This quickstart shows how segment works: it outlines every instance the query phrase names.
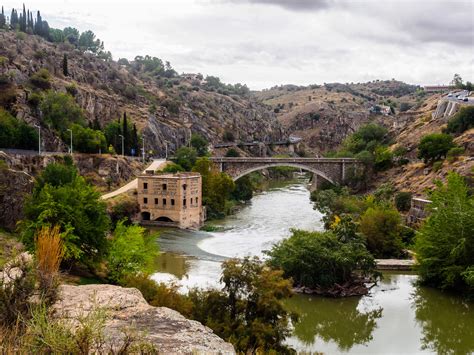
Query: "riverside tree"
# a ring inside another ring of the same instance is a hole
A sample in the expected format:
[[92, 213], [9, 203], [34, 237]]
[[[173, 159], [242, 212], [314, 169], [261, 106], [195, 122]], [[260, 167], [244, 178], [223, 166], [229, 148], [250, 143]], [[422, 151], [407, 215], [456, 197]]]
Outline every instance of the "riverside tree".
[[451, 289], [463, 291], [474, 299], [474, 199], [463, 177], [455, 173], [450, 173], [447, 179], [447, 185], [437, 182], [437, 187], [430, 197], [432, 202], [429, 206], [431, 214], [421, 228], [416, 238], [415, 247], [419, 264], [419, 270], [421, 281], [425, 284], [443, 289]]

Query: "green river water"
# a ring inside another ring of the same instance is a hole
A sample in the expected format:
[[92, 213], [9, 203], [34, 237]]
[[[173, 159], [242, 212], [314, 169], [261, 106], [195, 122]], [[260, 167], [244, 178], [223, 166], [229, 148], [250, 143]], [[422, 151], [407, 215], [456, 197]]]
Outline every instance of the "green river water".
[[[296, 295], [287, 301], [287, 307], [299, 314], [299, 320], [294, 326], [293, 334], [286, 342], [300, 353], [322, 352], [327, 354], [350, 353], [381, 354], [451, 353], [456, 354], [472, 354], [474, 350], [474, 304], [465, 302], [458, 297], [416, 285], [417, 275], [413, 273], [384, 273], [384, 278], [371, 292], [369, 296], [335, 299], [302, 295]], [[306, 180], [302, 179], [291, 182], [275, 183], [267, 190], [254, 196], [251, 202], [234, 215], [214, 224], [224, 228], [218, 232], [185, 231], [173, 229], [160, 229], [159, 243], [162, 253], [157, 261], [157, 271], [152, 277], [158, 281], [170, 281], [178, 283], [184, 291], [191, 287], [219, 287], [220, 263], [228, 257], [254, 255], [262, 256], [262, 251], [270, 248], [273, 243], [288, 236], [290, 228], [313, 230], [322, 230], [321, 214], [313, 209], [306, 186]]]

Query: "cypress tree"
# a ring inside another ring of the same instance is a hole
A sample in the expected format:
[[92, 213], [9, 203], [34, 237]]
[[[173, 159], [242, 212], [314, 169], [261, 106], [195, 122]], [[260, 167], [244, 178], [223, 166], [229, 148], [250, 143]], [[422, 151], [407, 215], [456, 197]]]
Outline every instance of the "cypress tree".
[[22, 32], [26, 32], [27, 24], [27, 17], [25, 6], [25, 4], [23, 4], [23, 11], [21, 16], [20, 14], [20, 29]]
[[63, 71], [63, 75], [66, 76], [68, 76], [69, 75], [68, 70], [68, 63], [67, 54], [64, 54], [63, 59], [62, 67]]
[[93, 124], [93, 129], [96, 130], [101, 130], [101, 126], [99, 121], [97, 117], [95, 117]]
[[2, 7], [0, 17], [0, 28], [4, 28], [6, 24], [6, 20], [4, 12], [4, 9], [2, 5]]
[[129, 139], [128, 124], [127, 119], [126, 112], [124, 112], [123, 120], [122, 124], [123, 123], [122, 133], [124, 141], [124, 150], [128, 156], [129, 148]]
[[138, 146], [138, 138], [137, 129], [135, 124], [133, 124], [132, 139], [132, 145], [136, 152], [138, 152], [139, 151]]
[[17, 29], [19, 20], [18, 19], [18, 15], [16, 10], [14, 9], [12, 9], [12, 11], [10, 19], [10, 24], [12, 29], [15, 30]]
[[42, 20], [41, 16], [40, 11], [37, 11], [37, 17], [35, 26], [34, 31], [35, 34], [43, 36], [41, 35], [43, 34], [42, 27]]

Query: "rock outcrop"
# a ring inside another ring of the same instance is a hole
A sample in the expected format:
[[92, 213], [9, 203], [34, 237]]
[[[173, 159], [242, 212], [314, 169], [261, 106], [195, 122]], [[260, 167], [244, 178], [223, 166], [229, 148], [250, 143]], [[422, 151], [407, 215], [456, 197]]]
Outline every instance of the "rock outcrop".
[[61, 285], [59, 295], [59, 299], [54, 306], [57, 317], [74, 320], [99, 307], [105, 310], [107, 315], [104, 331], [105, 339], [111, 344], [118, 344], [124, 336], [123, 330], [131, 327], [136, 331], [140, 332], [145, 342], [152, 343], [160, 353], [167, 354], [235, 354], [233, 346], [220, 338], [209, 329], [197, 321], [189, 320], [176, 311], [163, 307], [154, 307], [149, 305], [138, 290], [134, 288], [126, 288], [110, 285], [87, 285], [81, 286]]

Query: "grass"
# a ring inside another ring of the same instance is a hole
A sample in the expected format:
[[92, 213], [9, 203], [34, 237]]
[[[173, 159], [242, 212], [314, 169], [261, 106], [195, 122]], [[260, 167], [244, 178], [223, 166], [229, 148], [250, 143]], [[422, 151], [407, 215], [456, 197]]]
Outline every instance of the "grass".
[[21, 242], [20, 242], [15, 234], [9, 233], [3, 230], [0, 230], [0, 270], [6, 262], [13, 257], [18, 254], [23, 250], [23, 246]]

